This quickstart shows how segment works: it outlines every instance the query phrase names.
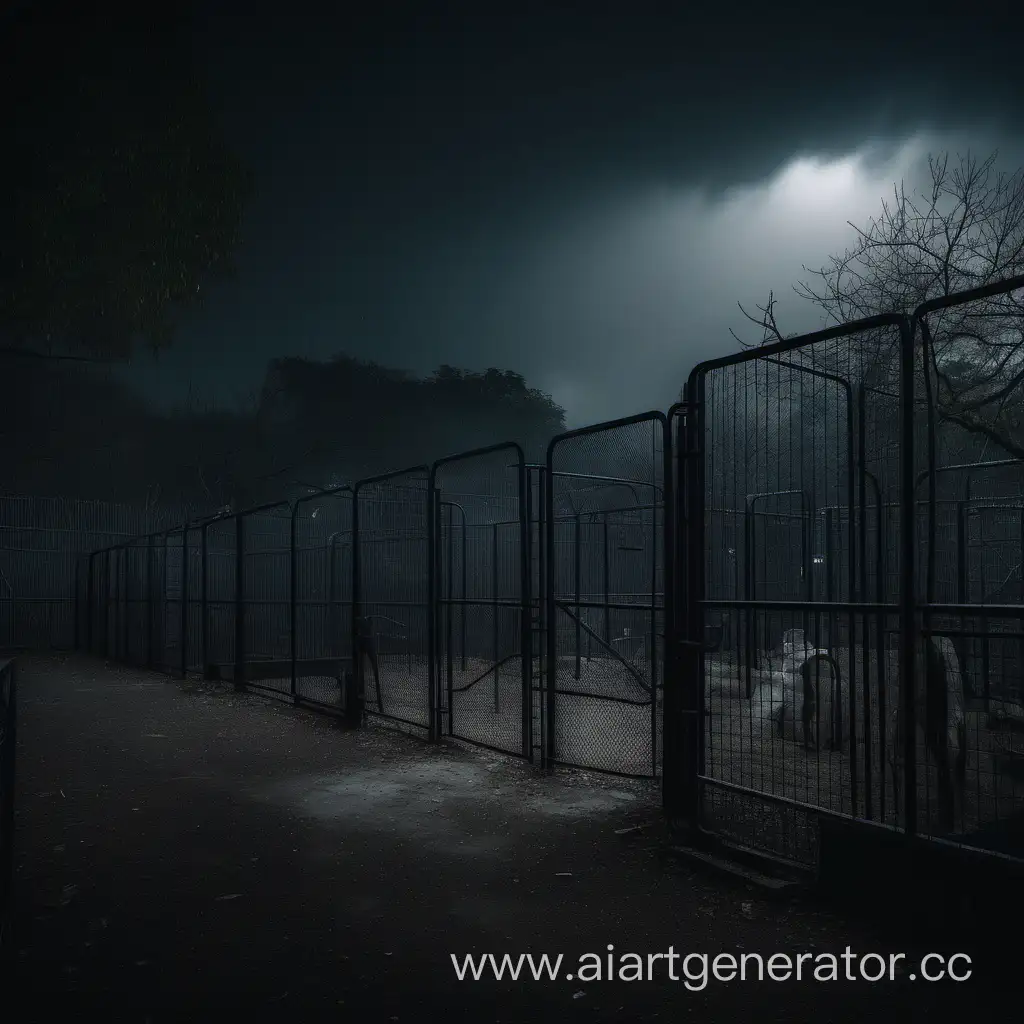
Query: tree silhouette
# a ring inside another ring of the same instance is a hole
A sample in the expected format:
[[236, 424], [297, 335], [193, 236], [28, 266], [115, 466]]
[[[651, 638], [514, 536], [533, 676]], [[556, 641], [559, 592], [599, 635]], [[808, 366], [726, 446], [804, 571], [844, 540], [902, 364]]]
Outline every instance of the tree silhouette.
[[158, 349], [170, 343], [179, 311], [200, 299], [204, 282], [227, 271], [249, 185], [247, 175], [223, 141], [191, 59], [187, 5], [53, 2], [25, 6], [7, 20], [0, 49], [0, 101], [5, 105], [5, 158], [0, 164], [0, 345], [6, 348], [85, 353], [107, 359], [127, 358], [139, 342]]

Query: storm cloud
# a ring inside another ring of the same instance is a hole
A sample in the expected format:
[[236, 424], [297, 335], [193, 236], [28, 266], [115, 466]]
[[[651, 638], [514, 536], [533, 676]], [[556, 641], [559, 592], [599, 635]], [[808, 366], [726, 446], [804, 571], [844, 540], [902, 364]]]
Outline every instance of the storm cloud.
[[774, 288], [784, 331], [814, 329], [819, 313], [791, 295], [791, 284], [854, 238], [847, 221], [864, 224], [899, 180], [918, 180], [929, 152], [1000, 149], [1003, 167], [1017, 167], [1021, 154], [1020, 105], [1007, 34], [979, 18], [966, 33], [932, 21], [877, 19], [865, 8], [849, 14], [715, 15], [705, 11], [683, 19], [654, 4], [625, 20], [621, 5], [541, 15], [523, 6], [387, 17], [329, 21], [293, 3], [286, 19], [241, 16], [228, 5], [211, 7], [197, 28], [197, 47], [210, 70], [226, 125], [254, 168], [258, 185], [235, 280], [217, 289], [184, 323], [178, 346], [157, 364], [140, 359], [130, 374], [151, 396], [174, 403], [190, 391], [210, 405], [231, 402], [259, 386], [267, 358], [286, 353], [324, 358], [338, 351], [425, 373], [444, 362], [478, 370], [493, 365], [518, 371], [565, 407], [570, 426], [669, 405], [695, 361], [736, 348], [728, 328], [743, 329], [737, 301], [751, 308]]

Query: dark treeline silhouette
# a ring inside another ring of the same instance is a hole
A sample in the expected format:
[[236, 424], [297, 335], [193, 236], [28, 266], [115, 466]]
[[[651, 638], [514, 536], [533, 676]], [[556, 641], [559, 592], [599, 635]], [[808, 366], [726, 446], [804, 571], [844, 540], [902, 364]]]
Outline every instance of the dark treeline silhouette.
[[0, 433], [0, 477], [8, 494], [69, 495], [141, 505], [245, 506], [257, 502], [289, 498], [314, 486], [329, 486], [433, 460], [446, 454], [508, 440], [518, 441], [532, 458], [541, 458], [548, 439], [564, 428], [564, 412], [546, 395], [529, 387], [518, 373], [493, 369], [478, 373], [443, 366], [427, 378], [339, 355], [326, 362], [284, 357], [270, 362], [262, 392], [248, 410], [188, 407], [168, 412], [154, 411], [105, 368], [22, 359], [12, 360], [8, 380], [18, 385], [9, 390]]

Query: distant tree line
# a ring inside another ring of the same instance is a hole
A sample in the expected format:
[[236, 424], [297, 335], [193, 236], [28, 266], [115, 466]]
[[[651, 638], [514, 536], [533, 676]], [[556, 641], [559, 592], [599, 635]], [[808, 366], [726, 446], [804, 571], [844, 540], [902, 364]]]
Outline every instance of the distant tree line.
[[443, 455], [512, 439], [522, 444], [532, 458], [542, 458], [548, 438], [564, 429], [564, 412], [546, 395], [529, 387], [518, 373], [493, 369], [479, 373], [443, 366], [426, 378], [340, 355], [324, 363], [289, 357], [270, 362], [262, 391], [250, 408], [242, 410], [186, 408], [168, 412], [156, 411], [106, 369], [36, 360], [9, 360], [11, 382], [0, 423], [0, 477], [6, 494], [61, 495], [152, 505], [189, 503], [203, 507], [239, 506], [306, 493], [311, 486], [327, 486], [431, 461]]

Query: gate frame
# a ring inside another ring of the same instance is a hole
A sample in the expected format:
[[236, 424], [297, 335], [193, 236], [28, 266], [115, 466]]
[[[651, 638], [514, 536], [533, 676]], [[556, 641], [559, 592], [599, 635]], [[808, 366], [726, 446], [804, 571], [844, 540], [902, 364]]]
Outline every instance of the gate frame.
[[[529, 538], [529, 518], [527, 478], [527, 466], [523, 449], [517, 442], [508, 441], [470, 450], [436, 460], [431, 466], [428, 481], [428, 492], [434, 516], [429, 538], [430, 579], [434, 582], [430, 589], [431, 617], [430, 637], [433, 648], [430, 664], [432, 701], [437, 707], [438, 737], [441, 732], [441, 675], [437, 652], [436, 631], [440, 625], [439, 611], [441, 600], [438, 595], [440, 543], [440, 518], [436, 506], [444, 504], [443, 491], [437, 487], [437, 473], [444, 467], [466, 460], [506, 451], [515, 453], [517, 460], [507, 468], [516, 468], [519, 535], [521, 707], [521, 750], [517, 753], [458, 735], [453, 731], [453, 711], [450, 698], [448, 704], [448, 736], [483, 748], [532, 760], [533, 731], [532, 656]], [[463, 508], [463, 535], [465, 552], [466, 520]], [[462, 565], [463, 581], [467, 570], [464, 556]], [[461, 628], [465, 631], [465, 609]], [[463, 658], [465, 654], [465, 643], [463, 639]]]
[[[690, 373], [682, 400], [669, 413], [680, 412], [676, 473], [680, 558], [686, 562], [676, 579], [677, 634], [672, 639], [678, 655], [671, 665], [679, 680], [678, 724], [664, 728], [665, 762], [677, 766], [676, 772], [663, 771], [663, 804], [667, 813], [699, 842], [716, 833], [703, 827], [703, 789], [708, 784], [814, 813], [819, 817], [839, 818], [869, 827], [874, 823], [774, 794], [763, 793], [707, 776], [705, 743], [706, 697], [704, 624], [706, 596], [704, 545], [707, 496], [705, 492], [706, 446], [703, 423], [706, 406], [705, 380], [710, 371], [756, 361], [879, 328], [897, 328], [899, 335], [900, 419], [899, 497], [901, 550], [898, 601], [895, 605], [860, 602], [767, 602], [773, 609], [843, 613], [880, 613], [899, 616], [899, 681], [904, 722], [905, 826], [916, 824], [915, 731], [914, 679], [916, 662], [914, 544], [906, 542], [914, 536], [914, 403], [915, 333], [911, 318], [900, 314], [881, 314], [698, 363]], [[670, 740], [682, 749], [668, 754]], [[759, 602], [749, 601], [743, 605], [756, 610]]]
[[[671, 477], [673, 462], [668, 416], [659, 409], [644, 412], [567, 431], [553, 437], [548, 443], [542, 477], [547, 482], [542, 504], [544, 546], [548, 555], [542, 569], [544, 581], [542, 601], [546, 631], [541, 687], [542, 706], [546, 713], [542, 729], [542, 765], [549, 768], [564, 763], [555, 757], [557, 662], [557, 605], [555, 594], [557, 575], [555, 557], [556, 520], [554, 513], [554, 478], [564, 476], [603, 480], [611, 484], [634, 484], [658, 489], [658, 483], [586, 474], [561, 473], [554, 469], [553, 460], [556, 447], [567, 440], [646, 422], [662, 424], [662, 554], [664, 598], [662, 610], [664, 637], [662, 653], [664, 663], [662, 675], [663, 769], [664, 775], [664, 703], [666, 699], [669, 638], [669, 624], [673, 614], [671, 593], [674, 589], [673, 567], [674, 531]], [[650, 746], [651, 770], [650, 775], [640, 776], [589, 766], [571, 766], [607, 775], [636, 778], [656, 778], [658, 759], [657, 736], [658, 694], [656, 667], [658, 651], [652, 650]], [[656, 502], [652, 502], [652, 538], [657, 545]]]
[[[360, 654], [359, 623], [362, 601], [360, 572], [362, 564], [359, 530], [359, 493], [361, 488], [417, 474], [423, 475], [429, 484], [431, 466], [422, 464], [400, 470], [373, 476], [356, 481], [351, 487], [353, 504], [352, 521], [352, 590], [351, 649], [353, 653], [353, 685], [357, 693], [365, 694], [365, 681], [363, 677], [363, 660]], [[428, 486], [424, 488], [424, 498], [427, 521], [427, 564], [428, 576], [426, 601], [428, 646], [428, 684], [427, 688], [428, 722], [427, 727], [428, 741], [437, 742], [439, 733], [430, 675], [435, 656], [434, 615], [434, 598], [435, 583], [430, 548], [435, 522], [434, 499]], [[424, 729], [423, 724], [394, 716], [379, 714], [385, 720], [398, 722], [417, 729]]]

